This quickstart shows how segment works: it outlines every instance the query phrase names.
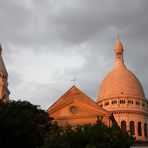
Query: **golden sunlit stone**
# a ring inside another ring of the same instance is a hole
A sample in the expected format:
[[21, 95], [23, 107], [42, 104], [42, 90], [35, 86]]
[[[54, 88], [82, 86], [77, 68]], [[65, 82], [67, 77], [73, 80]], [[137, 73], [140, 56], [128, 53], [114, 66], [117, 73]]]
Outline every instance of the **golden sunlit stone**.
[[64, 126], [69, 125], [75, 126], [79, 124], [80, 125], [87, 123], [95, 123], [97, 119], [97, 116], [102, 117], [103, 121], [106, 125], [110, 126], [112, 123], [110, 119], [112, 113], [118, 124], [123, 130], [127, 130], [129, 132], [138, 140], [147, 141], [148, 139], [147, 133], [148, 127], [147, 129], [148, 121], [148, 102], [145, 97], [143, 89], [141, 84], [137, 77], [129, 70], [125, 67], [123, 56], [123, 46], [118, 36], [118, 38], [115, 43], [115, 65], [109, 73], [104, 79], [100, 87], [97, 101], [95, 102], [86, 95], [76, 87], [74, 86], [71, 88], [60, 98], [47, 110], [49, 116], [54, 117], [54, 121], [57, 121], [59, 125]]
[[120, 127], [130, 132], [136, 139], [137, 140], [148, 140], [147, 135], [148, 115], [148, 102], [146, 98], [145, 97], [144, 91], [140, 82], [136, 76], [125, 66], [123, 56], [123, 46], [119, 38], [118, 38], [115, 43], [115, 64], [111, 71], [109, 72], [102, 82], [100, 87], [99, 90], [98, 97], [97, 101], [98, 105], [105, 109], [113, 114]]

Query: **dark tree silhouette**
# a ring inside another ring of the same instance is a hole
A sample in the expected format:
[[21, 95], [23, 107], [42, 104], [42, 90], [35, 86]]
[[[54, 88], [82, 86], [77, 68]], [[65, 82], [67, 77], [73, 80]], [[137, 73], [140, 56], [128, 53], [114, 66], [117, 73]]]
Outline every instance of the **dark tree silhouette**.
[[124, 148], [130, 148], [131, 143], [132, 145], [133, 138], [125, 131], [121, 130], [117, 124], [113, 124], [113, 126], [111, 127], [106, 126], [99, 118], [96, 124], [87, 124], [82, 126], [78, 126], [74, 128], [69, 127], [63, 128], [58, 127], [54, 134], [50, 134], [43, 148], [119, 148], [117, 147]]
[[51, 129], [51, 119], [48, 115], [44, 110], [39, 109], [39, 106], [33, 105], [30, 103], [26, 101], [13, 101], [9, 102], [5, 102], [7, 103], [0, 102], [0, 148], [8, 148], [12, 147], [17, 148], [35, 148], [43, 145], [44, 141], [46, 137], [49, 133]]

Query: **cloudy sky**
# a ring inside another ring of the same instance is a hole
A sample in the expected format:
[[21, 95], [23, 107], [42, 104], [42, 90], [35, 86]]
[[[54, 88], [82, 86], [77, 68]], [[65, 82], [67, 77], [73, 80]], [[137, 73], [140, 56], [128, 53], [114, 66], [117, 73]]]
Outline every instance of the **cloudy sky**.
[[114, 43], [119, 32], [125, 51], [124, 54], [126, 65], [140, 80], [144, 88], [146, 96], [148, 97], [148, 0], [66, 0], [0, 0], [0, 39], [3, 49], [3, 56], [9, 75], [9, 88], [11, 92], [10, 99], [19, 100], [17, 99], [27, 100], [35, 104], [41, 105], [42, 108], [46, 109], [56, 100], [68, 90], [73, 84], [72, 80], [75, 75], [78, 80], [75, 85], [78, 87], [95, 101], [97, 99], [99, 86], [104, 77], [114, 65]]

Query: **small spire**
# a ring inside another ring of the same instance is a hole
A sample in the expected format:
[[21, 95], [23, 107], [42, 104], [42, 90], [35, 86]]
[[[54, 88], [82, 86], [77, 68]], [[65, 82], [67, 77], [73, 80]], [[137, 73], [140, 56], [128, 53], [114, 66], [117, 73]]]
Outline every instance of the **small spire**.
[[120, 38], [119, 34], [118, 33], [117, 38], [115, 44], [115, 50], [122, 50], [123, 51], [122, 41], [121, 43]]
[[117, 66], [121, 66], [122, 65], [123, 66], [124, 65], [123, 52], [123, 46], [121, 41], [120, 40], [119, 34], [118, 33], [117, 38], [115, 44], [115, 48], [116, 60], [116, 64]]

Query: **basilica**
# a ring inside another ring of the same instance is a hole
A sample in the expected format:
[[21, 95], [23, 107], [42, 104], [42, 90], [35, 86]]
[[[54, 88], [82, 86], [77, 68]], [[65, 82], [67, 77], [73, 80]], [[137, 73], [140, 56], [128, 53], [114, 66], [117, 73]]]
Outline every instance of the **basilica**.
[[[123, 52], [123, 46], [119, 38], [115, 41], [115, 50], [114, 48], [115, 56], [115, 63], [111, 71], [106, 75], [99, 88], [98, 93], [98, 98], [94, 101], [78, 88], [74, 85], [58, 99], [54, 104], [49, 107], [47, 111], [50, 117], [53, 117], [54, 119], [59, 125], [64, 126], [70, 125], [73, 126], [82, 125], [88, 123], [95, 124], [99, 117], [107, 126], [111, 126], [113, 121], [111, 117], [113, 117], [121, 128], [122, 129], [127, 131], [133, 135], [136, 140], [148, 141], [148, 101], [145, 96], [143, 88], [140, 82], [136, 76], [128, 69], [124, 63]], [[5, 102], [9, 100], [9, 96], [10, 92], [8, 88], [8, 75], [2, 56], [2, 48], [0, 44], [0, 100]]]
[[115, 55], [115, 63], [112, 69], [105, 77], [98, 91], [98, 97], [95, 102], [75, 86], [71, 88], [52, 105], [47, 111], [50, 116], [54, 117], [54, 120], [58, 122], [60, 126], [65, 126], [69, 124], [73, 126], [80, 125], [87, 123], [95, 123], [98, 117], [100, 117], [106, 125], [111, 126], [112, 122], [110, 117], [113, 115], [115, 119], [118, 124], [122, 129], [127, 131], [134, 136], [136, 140], [147, 141], [148, 139], [147, 131], [148, 121], [148, 101], [145, 96], [143, 88], [140, 82], [136, 76], [128, 69], [124, 63], [123, 52], [123, 46], [119, 38], [116, 40], [114, 49]]

